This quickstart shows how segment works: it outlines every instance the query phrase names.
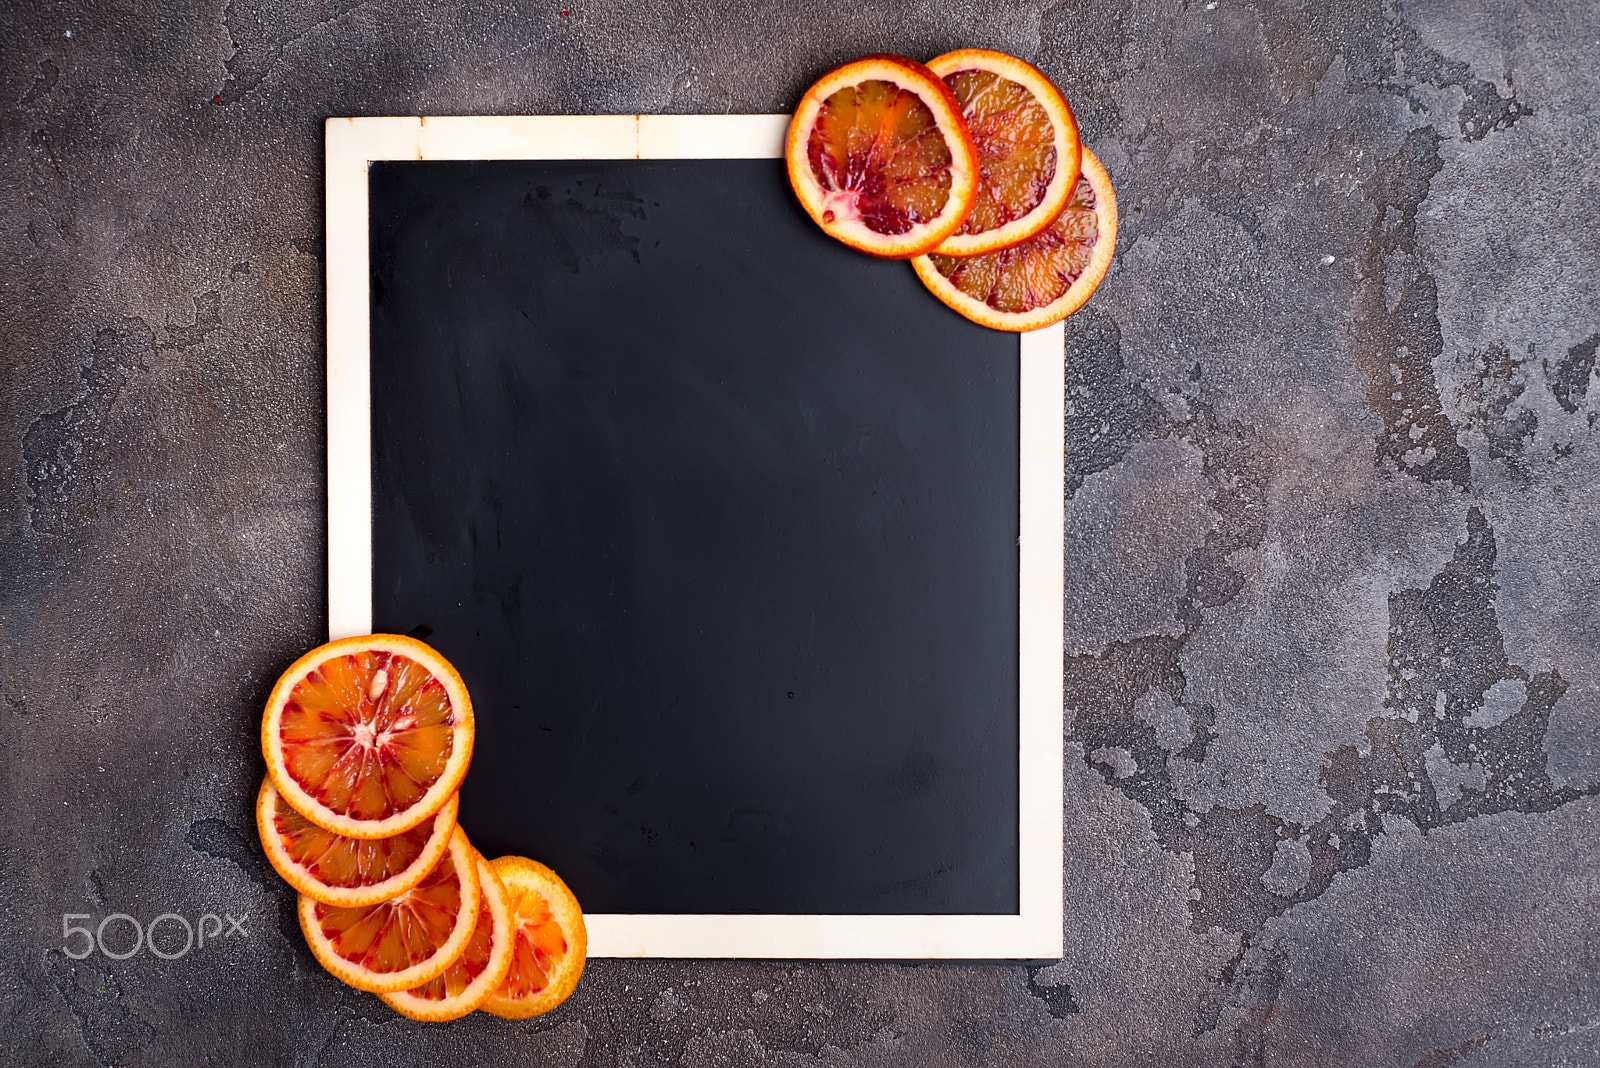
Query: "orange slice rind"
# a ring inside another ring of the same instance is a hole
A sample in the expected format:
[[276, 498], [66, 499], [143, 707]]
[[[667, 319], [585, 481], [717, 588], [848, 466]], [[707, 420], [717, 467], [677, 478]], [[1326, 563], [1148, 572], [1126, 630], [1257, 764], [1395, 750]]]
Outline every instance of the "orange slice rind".
[[566, 999], [577, 985], [586, 960], [587, 938], [581, 907], [563, 881], [546, 866], [523, 857], [509, 856], [496, 859], [490, 864], [505, 886], [514, 932], [513, 960], [502, 985], [479, 1006], [486, 1012], [505, 1018], [522, 1019], [546, 1013]]
[[315, 825], [282, 801], [269, 776], [263, 782], [256, 805], [256, 822], [263, 848], [272, 866], [294, 889], [318, 903], [350, 907], [374, 904], [410, 890], [432, 870], [449, 845], [459, 804], [454, 794], [437, 813], [402, 834], [382, 839], [358, 839], [342, 836]]
[[909, 258], [938, 246], [963, 223], [977, 193], [978, 161], [955, 98], [946, 85], [923, 64], [900, 56], [872, 55], [841, 66], [818, 80], [802, 98], [792, 118], [786, 141], [786, 165], [791, 184], [804, 209], [824, 231], [847, 245], [884, 258]]
[[503, 982], [513, 960], [511, 916], [504, 886], [488, 862], [478, 855], [475, 859], [480, 885], [480, 902], [476, 924], [461, 956], [440, 975], [412, 989], [378, 994], [384, 1002], [406, 1017], [422, 1022], [443, 1022], [460, 1018], [477, 1009]]
[[1066, 208], [1050, 226], [1022, 244], [990, 253], [967, 257], [952, 257], [934, 254], [913, 258], [912, 265], [924, 285], [942, 302], [968, 319], [991, 328], [1012, 331], [1034, 330], [1058, 322], [1082, 306], [1102, 281], [1114, 253], [1118, 212], [1109, 177], [1097, 158], [1085, 148], [1082, 155], [1082, 173]]
[[270, 778], [285, 803], [317, 826], [351, 838], [383, 838], [401, 834], [433, 816], [457, 789], [470, 761], [474, 730], [472, 706], [465, 686], [453, 667], [432, 648], [410, 637], [376, 634], [332, 641], [302, 656], [285, 671], [271, 693], [262, 722], [262, 747]]
[[983, 49], [963, 49], [938, 56], [926, 65], [946, 83], [957, 100], [979, 160], [980, 181], [973, 207], [961, 225], [933, 251], [946, 255], [965, 256], [990, 252], [1024, 242], [1048, 226], [1066, 205], [1076, 185], [1080, 169], [1081, 147], [1077, 122], [1066, 99], [1044, 74], [1018, 57]]
[[302, 894], [299, 900], [299, 919], [304, 936], [316, 959], [329, 973], [352, 987], [378, 994], [418, 987], [446, 971], [464, 952], [477, 921], [480, 887], [475, 852], [457, 827], [442, 859], [416, 886], [394, 898], [357, 909], [321, 904]]

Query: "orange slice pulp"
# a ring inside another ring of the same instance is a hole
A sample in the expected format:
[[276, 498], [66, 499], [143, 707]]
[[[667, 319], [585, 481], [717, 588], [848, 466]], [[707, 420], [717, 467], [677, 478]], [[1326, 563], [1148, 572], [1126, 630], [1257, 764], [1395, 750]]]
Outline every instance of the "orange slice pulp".
[[1020, 245], [990, 253], [961, 258], [934, 254], [914, 258], [913, 267], [927, 288], [944, 303], [970, 320], [997, 329], [1023, 332], [1056, 323], [1082, 306], [1104, 278], [1114, 251], [1117, 223], [1116, 203], [1108, 174], [1090, 151], [1083, 151], [1081, 176], [1066, 208], [1050, 226]]
[[920, 63], [898, 56], [874, 55], [849, 63], [823, 76], [802, 98], [789, 127], [785, 158], [791, 183], [804, 209], [827, 233], [850, 246], [882, 257], [907, 258], [935, 248], [962, 224], [977, 194], [978, 162], [955, 98], [941, 80]]
[[321, 904], [302, 894], [298, 902], [301, 928], [316, 959], [334, 976], [354, 988], [379, 993], [415, 988], [441, 974], [462, 955], [479, 916], [480, 885], [475, 852], [457, 827], [442, 859], [415, 887], [391, 899], [357, 909]]
[[262, 784], [256, 807], [257, 826], [266, 856], [281, 876], [300, 893], [319, 903], [352, 907], [374, 904], [410, 890], [432, 870], [447, 848], [455, 825], [458, 801], [453, 794], [438, 812], [408, 831], [386, 839], [357, 839], [340, 836], [313, 824], [284, 803], [268, 777]]
[[431, 818], [457, 789], [470, 759], [474, 730], [472, 707], [464, 684], [450, 663], [421, 641], [397, 635], [369, 635], [332, 641], [302, 656], [283, 674], [270, 695], [262, 725], [262, 746], [270, 778], [285, 803], [317, 826], [350, 838], [381, 838], [397, 835]]
[[511, 856], [498, 858], [490, 864], [505, 886], [512, 917], [514, 940], [512, 964], [501, 987], [481, 1004], [485, 1011], [501, 1017], [518, 1019], [541, 1015], [562, 1002], [574, 990], [586, 961], [587, 937], [581, 907], [563, 881], [548, 867], [526, 858]]
[[979, 160], [980, 182], [973, 208], [959, 228], [934, 250], [942, 254], [964, 256], [989, 252], [1021, 243], [1047, 227], [1065, 206], [1076, 185], [1080, 170], [1081, 148], [1076, 120], [1065, 98], [1046, 76], [1025, 61], [999, 52], [967, 48], [940, 56], [928, 62], [928, 67], [946, 82], [959, 104]]

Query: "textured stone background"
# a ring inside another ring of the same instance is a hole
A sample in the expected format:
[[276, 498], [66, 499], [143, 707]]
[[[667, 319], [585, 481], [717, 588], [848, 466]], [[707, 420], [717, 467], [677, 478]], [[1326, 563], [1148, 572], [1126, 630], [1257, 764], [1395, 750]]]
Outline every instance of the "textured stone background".
[[[1600, 10], [1589, 0], [1093, 0], [895, 5], [596, 5], [355, 2], [10, 3], [0, 24], [0, 517], [1, 1043], [7, 1063], [345, 1065], [484, 1061], [560, 1065], [950, 1064], [1483, 1066], [1600, 1064], [1600, 569], [1600, 386], [1592, 381], [1600, 335]], [[325, 115], [783, 110], [830, 64], [875, 49], [925, 56], [974, 43], [1031, 57], [1063, 86], [1118, 186], [1123, 221], [1117, 263], [1089, 308], [1069, 322], [1066, 957], [1053, 967], [596, 962], [570, 1003], [538, 1021], [417, 1027], [324, 976], [301, 945], [285, 891], [252, 844], [256, 717], [271, 679], [323, 633], [321, 124]], [[197, 913], [250, 913], [250, 938], [221, 941], [178, 962], [62, 955], [61, 913]]]

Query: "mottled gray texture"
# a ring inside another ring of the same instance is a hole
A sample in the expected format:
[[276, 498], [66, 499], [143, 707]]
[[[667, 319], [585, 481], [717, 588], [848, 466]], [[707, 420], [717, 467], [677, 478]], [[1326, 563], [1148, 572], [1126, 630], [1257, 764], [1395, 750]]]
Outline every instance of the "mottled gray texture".
[[[190, 6], [14, 3], [0, 45], [0, 346], [0, 800], [0, 911], [11, 947], [0, 964], [1, 1047], [8, 1063], [719, 1065], [1592, 1065], [1600, 1062], [1600, 711], [1600, 388], [1593, 383], [1600, 314], [1600, 9], [1586, 0], [1124, 0], [1011, 5], [591, 7], [211, 0]], [[594, 962], [574, 999], [547, 1018], [419, 1027], [325, 976], [302, 947], [289, 898], [252, 841], [256, 716], [272, 678], [323, 631], [321, 121], [326, 115], [785, 110], [828, 65], [869, 50], [928, 55], [959, 45], [993, 45], [1033, 59], [1062, 85], [1117, 186], [1123, 216], [1118, 258], [1098, 295], [1069, 325], [1065, 958], [1051, 966]], [[61, 952], [61, 914], [249, 912], [249, 938], [222, 939], [183, 959], [71, 960]]]

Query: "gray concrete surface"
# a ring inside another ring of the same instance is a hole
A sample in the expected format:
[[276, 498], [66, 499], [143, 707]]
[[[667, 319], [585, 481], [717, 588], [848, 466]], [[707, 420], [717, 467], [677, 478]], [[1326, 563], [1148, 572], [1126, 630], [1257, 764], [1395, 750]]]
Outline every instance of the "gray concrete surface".
[[[1068, 0], [1052, 4], [654, 5], [333, 2], [23, 3], [0, 18], [0, 830], [0, 1059], [12, 1064], [1077, 1065], [1459, 1066], [1600, 1064], [1600, 432], [1600, 270], [1600, 9], [1588, 0]], [[538, 1021], [416, 1026], [325, 976], [302, 947], [286, 892], [252, 842], [256, 716], [272, 678], [323, 629], [321, 123], [325, 115], [786, 110], [820, 71], [866, 50], [925, 56], [972, 43], [1031, 57], [1065, 89], [1120, 192], [1121, 251], [1100, 293], [1069, 323], [1066, 955], [1053, 966], [595, 962], [571, 1002]], [[180, 960], [66, 956], [61, 915], [249, 913], [248, 937], [221, 938]]]

